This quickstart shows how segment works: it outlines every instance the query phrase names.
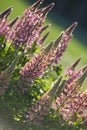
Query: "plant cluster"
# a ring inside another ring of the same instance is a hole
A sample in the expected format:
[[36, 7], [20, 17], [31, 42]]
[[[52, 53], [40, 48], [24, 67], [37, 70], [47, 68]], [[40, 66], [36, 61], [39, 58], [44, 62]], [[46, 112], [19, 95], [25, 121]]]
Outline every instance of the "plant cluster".
[[[0, 120], [8, 121], [11, 125], [7, 128], [2, 128], [2, 130], [12, 130], [10, 129], [23, 130], [42, 130], [46, 129], [49, 130], [62, 130], [62, 129], [66, 130], [70, 129], [74, 130], [85, 129], [87, 125], [87, 91], [81, 92], [81, 88], [85, 79], [87, 75], [87, 67], [86, 65], [80, 69], [76, 69], [77, 66], [81, 58], [77, 59], [72, 65], [63, 72], [62, 69], [62, 65], [58, 65], [66, 49], [69, 42], [73, 35], [73, 32], [77, 25], [77, 22], [75, 22], [59, 35], [57, 39], [53, 41], [46, 45], [44, 45], [44, 42], [50, 33], [48, 31], [45, 35], [41, 34], [48, 29], [49, 25], [43, 26], [48, 13], [53, 7], [54, 3], [49, 4], [48, 6], [40, 9], [37, 8], [42, 4], [43, 0], [39, 0], [23, 12], [25, 13], [19, 18], [19, 16], [9, 23], [8, 18], [13, 8], [11, 7], [0, 13]], [[54, 78], [53, 74], [56, 74], [56, 78]]]

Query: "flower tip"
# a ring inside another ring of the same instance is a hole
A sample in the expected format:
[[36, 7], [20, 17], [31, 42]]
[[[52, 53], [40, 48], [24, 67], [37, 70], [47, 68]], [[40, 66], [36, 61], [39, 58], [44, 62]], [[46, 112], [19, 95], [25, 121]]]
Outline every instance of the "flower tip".
[[10, 22], [8, 26], [11, 27], [15, 24], [20, 17], [19, 16], [17, 17], [12, 21]]
[[10, 7], [6, 10], [5, 10], [7, 13], [13, 11], [13, 6]]
[[50, 4], [52, 8], [55, 6], [55, 3], [52, 3]]
[[42, 10], [43, 14], [44, 15], [48, 13], [54, 6], [56, 4], [52, 3], [50, 4]]
[[10, 16], [11, 11], [13, 11], [13, 7], [10, 7], [7, 11], [6, 15], [3, 17], [8, 18], [9, 14]]
[[45, 0], [39, 0], [31, 6], [32, 10], [36, 10], [43, 2]]
[[73, 23], [77, 26], [78, 24], [77, 20], [76, 22]]
[[74, 70], [79, 63], [81, 59], [81, 57], [78, 59], [77, 59], [71, 67], [73, 70]]
[[13, 11], [13, 6], [8, 9], [11, 11]]
[[65, 33], [68, 35], [72, 35], [73, 32], [78, 24], [78, 22], [74, 22], [73, 24], [66, 29]]
[[50, 33], [51, 32], [47, 32], [43, 37], [40, 42], [40, 44], [43, 44], [44, 42], [47, 38]]
[[54, 7], [55, 3], [52, 3], [48, 5], [48, 10], [50, 10]]
[[10, 7], [5, 10], [5, 12], [9, 12], [13, 11], [13, 6]]
[[50, 24], [47, 25], [41, 29], [40, 34], [44, 33], [42, 32], [44, 31], [52, 25]]
[[5, 18], [3, 17], [7, 18], [9, 14], [10, 14], [13, 9], [13, 7], [10, 7], [4, 11], [0, 14], [0, 19]]

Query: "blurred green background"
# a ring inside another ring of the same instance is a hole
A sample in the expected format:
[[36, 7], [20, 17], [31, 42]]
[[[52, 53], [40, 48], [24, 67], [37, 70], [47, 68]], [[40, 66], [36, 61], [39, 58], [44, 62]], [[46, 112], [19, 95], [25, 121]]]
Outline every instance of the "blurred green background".
[[[77, 34], [79, 33], [78, 28], [78, 26], [74, 33], [74, 36], [71, 41], [69, 45], [68, 46], [67, 50], [63, 56], [62, 60], [61, 60], [60, 64], [62, 64], [64, 69], [68, 66], [70, 65], [77, 59], [81, 56], [82, 58], [81, 62], [80, 62], [79, 66], [85, 65], [87, 62], [87, 52], [86, 47], [83, 43], [83, 42], [78, 39], [80, 38], [76, 38]], [[50, 16], [47, 19], [45, 24], [51, 23], [49, 24], [53, 25], [47, 30], [50, 30], [50, 34], [47, 40], [46, 39], [46, 43], [47, 43], [56, 38], [57, 38], [61, 31], [68, 27], [68, 26], [74, 22], [73, 20], [65, 22], [65, 24], [62, 20], [61, 24], [62, 23], [61, 25], [60, 22], [61, 21], [59, 18], [59, 22], [57, 16], [57, 15], [59, 16], [60, 15], [61, 17], [61, 13], [59, 14], [58, 15], [57, 12], [58, 4], [56, 4], [52, 12], [52, 9], [48, 16]], [[22, 15], [22, 12], [30, 5], [32, 5], [30, 4], [36, 1], [34, 0], [0, 0], [0, 11], [2, 11], [7, 8], [11, 6], [15, 7], [14, 8], [14, 9], [9, 19], [10, 20], [15, 17], [18, 16]], [[51, 2], [56, 2], [56, 0], [52, 0], [48, 1], [50, 0], [45, 0], [44, 5], [49, 5], [47, 4]], [[63, 20], [66, 21], [66, 17], [65, 16]], [[83, 36], [83, 32], [79, 32], [82, 34]], [[56, 11], [54, 11], [55, 9], [56, 6]], [[62, 2], [64, 2], [63, 0]]]

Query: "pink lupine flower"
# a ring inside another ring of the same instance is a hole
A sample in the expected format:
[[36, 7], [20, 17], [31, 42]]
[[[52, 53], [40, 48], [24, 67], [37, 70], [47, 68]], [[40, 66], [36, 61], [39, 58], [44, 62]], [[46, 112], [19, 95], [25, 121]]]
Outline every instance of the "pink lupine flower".
[[51, 42], [47, 47], [43, 54], [44, 54], [42, 58], [41, 62], [39, 62], [38, 66], [36, 68], [33, 72], [35, 73], [31, 74], [35, 77], [33, 78], [37, 78], [43, 76], [43, 75], [49, 66], [50, 65], [51, 65], [54, 59], [56, 53], [57, 47], [56, 49], [56, 45], [58, 45], [60, 40], [61, 40], [61, 34], [55, 42]]
[[67, 83], [64, 90], [68, 95], [69, 92], [70, 94], [72, 90], [73, 88], [74, 89], [72, 84], [72, 88], [68, 85], [75, 83], [74, 82], [78, 81], [78, 80], [84, 73], [87, 68], [87, 66], [86, 66], [80, 69], [75, 72], [73, 72], [73, 73], [67, 81]]
[[[52, 106], [53, 106], [54, 109], [59, 111], [59, 115], [60, 113], [65, 121], [66, 120], [70, 122], [70, 121], [74, 122], [74, 121], [79, 119], [80, 116], [82, 118], [82, 122], [83, 121], [87, 120], [87, 115], [86, 115], [87, 113], [85, 113], [87, 108], [87, 92], [83, 92], [82, 94], [79, 88], [79, 86], [81, 86], [85, 79], [87, 75], [87, 66], [84, 67], [78, 70], [71, 75], [71, 77], [73, 77], [72, 75], [74, 75], [75, 79], [71, 80], [69, 81], [71, 82], [67, 82], [67, 83], [64, 87], [64, 89], [58, 97], [57, 96], [56, 102], [54, 102]], [[77, 117], [75, 117], [75, 115], [77, 112]]]
[[55, 63], [57, 64], [61, 58], [66, 49], [67, 46], [72, 36], [72, 34], [74, 30], [77, 25], [77, 22], [73, 23], [70, 27], [67, 28], [69, 29], [65, 29], [67, 30], [63, 32], [62, 38], [58, 46], [58, 49], [55, 57], [54, 62]]
[[[85, 122], [83, 121], [87, 120], [87, 92], [86, 91], [82, 93], [80, 92], [76, 97], [76, 95], [73, 97], [69, 98], [69, 100], [67, 100], [64, 106], [65, 107], [61, 107], [60, 109], [60, 112], [65, 120], [69, 120], [74, 121], [80, 119], [78, 118], [82, 118], [82, 122]], [[77, 117], [75, 117], [75, 114], [77, 114]]]
[[[55, 43], [51, 42], [45, 49], [40, 52], [40, 54], [36, 55], [32, 60], [26, 63], [24, 67], [20, 70], [20, 76], [21, 74], [20, 79], [21, 81], [22, 79], [24, 83], [25, 82], [27, 85], [28, 83], [28, 87], [34, 80], [34, 79], [39, 78], [42, 76], [43, 76], [43, 75], [48, 67], [53, 61], [54, 57], [56, 53], [56, 48], [54, 47]], [[57, 39], [57, 43], [55, 44], [58, 44], [59, 40], [60, 42], [61, 36]]]
[[[59, 92], [57, 92], [59, 96], [58, 99], [60, 99], [60, 102], [62, 102], [62, 99], [64, 99], [65, 100], [65, 97], [67, 98], [67, 95], [69, 95], [69, 94], [71, 95], [72, 92], [73, 92], [74, 89], [75, 89], [76, 83], [79, 79], [83, 75], [87, 67], [84, 67], [78, 70], [77, 71], [72, 73], [72, 75], [70, 75], [67, 81], [65, 81], [65, 83], [61, 85], [61, 88], [60, 87], [61, 90], [59, 95]], [[62, 87], [62, 86], [64, 86]], [[62, 89], [61, 88], [62, 88]], [[62, 92], [61, 92], [62, 91]]]
[[9, 8], [4, 11], [0, 13], [0, 20], [8, 18], [8, 17], [13, 9], [13, 7], [11, 7]]
[[[44, 22], [49, 11], [53, 8], [54, 4], [55, 3], [52, 3], [50, 4], [46, 7], [42, 9], [39, 11], [38, 10], [35, 12], [35, 16], [37, 14], [39, 16], [39, 20], [37, 21], [36, 26], [33, 31], [31, 36], [29, 37], [27, 42], [26, 45], [27, 47], [31, 46], [35, 39], [37, 42], [36, 41], [37, 45], [41, 45], [40, 44], [39, 40], [40, 42], [40, 36], [42, 28], [42, 26]], [[36, 29], [35, 30], [35, 28], [36, 28]]]
[[[32, 83], [33, 80], [40, 77], [44, 74], [50, 64], [51, 65], [54, 61], [55, 57], [57, 53], [58, 47], [59, 49], [59, 45], [61, 42], [61, 38], [63, 38], [62, 34], [63, 35], [62, 33], [58, 38], [57, 40], [50, 44], [54, 44], [51, 46], [51, 48], [40, 55], [39, 54], [40, 60], [37, 58], [35, 58], [31, 61], [27, 63], [26, 64], [22, 69], [20, 72], [21, 76], [21, 80], [22, 80], [28, 83]], [[68, 34], [72, 30], [75, 28], [76, 24], [75, 22], [71, 27], [72, 28], [67, 29], [69, 32], [66, 33]], [[45, 53], [46, 52], [46, 55]]]
[[[81, 117], [82, 118], [82, 122], [86, 121], [87, 119], [87, 92], [85, 89], [85, 91], [81, 93], [81, 91], [77, 98], [77, 101], [75, 98], [74, 102], [77, 106], [75, 110], [75, 113], [78, 113], [78, 118]], [[87, 76], [87, 69], [84, 74], [80, 79], [80, 81], [78, 81], [78, 85], [82, 86], [82, 85], [84, 81]]]
[[[53, 3], [42, 9], [41, 8], [41, 12], [40, 13], [37, 9], [39, 5], [40, 7], [40, 3], [41, 4], [43, 0], [38, 0], [37, 2], [26, 10], [25, 11], [23, 15], [19, 20], [17, 24], [14, 29], [14, 34], [15, 34], [14, 36], [12, 45], [16, 47], [23, 47], [21, 46], [25, 47], [25, 51], [30, 47], [31, 47], [33, 42], [36, 41], [40, 40], [39, 39], [41, 30], [46, 17], [46, 15], [49, 11], [54, 5]], [[38, 43], [40, 42], [35, 42]]]
[[20, 70], [21, 77], [22, 81], [24, 78], [25, 82], [26, 80], [30, 82], [32, 82], [34, 77], [33, 76], [34, 71], [38, 65], [39, 63], [42, 59], [42, 53], [40, 53], [40, 54], [35, 56], [32, 61], [26, 63], [24, 67]]
[[[47, 66], [45, 65], [49, 63], [45, 62], [46, 54], [50, 52], [49, 51], [53, 45], [53, 42], [51, 43], [48, 45], [47, 46], [47, 47], [38, 54], [30, 61], [26, 63], [24, 67], [20, 70], [20, 77], [18, 82], [18, 86], [17, 84], [18, 88], [19, 88], [24, 91], [29, 89], [27, 88], [33, 83], [34, 79], [39, 78], [44, 72], [44, 68], [45, 70]], [[23, 81], [23, 85], [22, 83]]]

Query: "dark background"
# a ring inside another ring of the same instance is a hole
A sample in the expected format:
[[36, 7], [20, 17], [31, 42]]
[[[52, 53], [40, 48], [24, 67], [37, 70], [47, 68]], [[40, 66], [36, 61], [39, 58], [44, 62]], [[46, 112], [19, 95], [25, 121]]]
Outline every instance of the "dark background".
[[[44, 0], [43, 5], [45, 6], [52, 2], [56, 3], [55, 4], [55, 8], [52, 9], [51, 13], [49, 13], [48, 17], [52, 19], [51, 20], [57, 24], [58, 24], [63, 27], [65, 28], [70, 24], [71, 24], [76, 21], [78, 21], [78, 25], [77, 29], [75, 33], [76, 33], [75, 35], [77, 39], [81, 41], [83, 44], [87, 46], [87, 41], [86, 43], [87, 35], [87, 0]], [[33, 3], [37, 1], [35, 0], [26, 0], [28, 1], [30, 1], [28, 2], [32, 4]]]

